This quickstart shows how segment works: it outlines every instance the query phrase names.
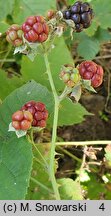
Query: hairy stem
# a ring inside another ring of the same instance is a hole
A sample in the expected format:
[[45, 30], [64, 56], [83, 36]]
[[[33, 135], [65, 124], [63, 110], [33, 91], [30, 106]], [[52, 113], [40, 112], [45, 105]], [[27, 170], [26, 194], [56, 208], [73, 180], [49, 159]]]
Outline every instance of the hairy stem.
[[52, 139], [51, 144], [50, 161], [49, 170], [51, 182], [52, 182], [52, 185], [54, 192], [56, 200], [60, 200], [60, 196], [59, 194], [58, 187], [55, 176], [55, 153], [56, 141], [57, 131], [58, 115], [59, 105], [59, 101], [57, 93], [55, 87], [51, 73], [50, 66], [48, 59], [48, 57], [46, 53], [45, 52], [44, 57], [45, 63], [48, 76], [50, 84], [54, 98], [54, 117], [53, 124]]

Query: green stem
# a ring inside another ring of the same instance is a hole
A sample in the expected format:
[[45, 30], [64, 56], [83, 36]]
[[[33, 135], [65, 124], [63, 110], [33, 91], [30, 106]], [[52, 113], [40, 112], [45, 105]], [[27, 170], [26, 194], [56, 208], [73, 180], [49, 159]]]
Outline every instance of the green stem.
[[5, 55], [3, 60], [2, 58], [2, 61], [0, 65], [1, 69], [2, 68], [4, 64], [7, 60], [7, 58], [12, 49], [12, 46], [9, 46], [9, 49], [7, 53]]
[[55, 87], [51, 73], [50, 67], [47, 55], [45, 52], [44, 57], [45, 63], [49, 80], [51, 87], [54, 98], [55, 105], [54, 106], [54, 115], [53, 126], [52, 139], [51, 143], [50, 160], [50, 164], [49, 169], [50, 177], [56, 200], [60, 200], [60, 197], [58, 187], [55, 176], [55, 150], [56, 144], [57, 128], [58, 118], [59, 102], [58, 97]]
[[72, 89], [72, 88], [66, 86], [64, 90], [60, 96], [59, 95], [59, 99], [60, 103], [64, 98], [66, 98], [69, 93], [71, 93]]
[[111, 140], [99, 140], [95, 141], [79, 141], [65, 142], [56, 142], [56, 146], [79, 146], [94, 145], [104, 145], [111, 144]]
[[46, 186], [42, 184], [42, 183], [35, 179], [36, 178], [31, 177], [31, 179], [34, 183], [38, 185], [49, 192], [49, 193], [53, 193], [53, 191]]
[[71, 153], [67, 150], [62, 148], [63, 147], [57, 146], [57, 149], [59, 149], [64, 153], [70, 157], [74, 160], [78, 161], [80, 164], [82, 160], [77, 157]]
[[48, 170], [48, 165], [47, 161], [46, 161], [41, 153], [37, 147], [33, 139], [33, 130], [30, 131], [30, 136], [31, 140], [30, 140], [33, 146], [43, 161], [45, 165], [47, 168]]

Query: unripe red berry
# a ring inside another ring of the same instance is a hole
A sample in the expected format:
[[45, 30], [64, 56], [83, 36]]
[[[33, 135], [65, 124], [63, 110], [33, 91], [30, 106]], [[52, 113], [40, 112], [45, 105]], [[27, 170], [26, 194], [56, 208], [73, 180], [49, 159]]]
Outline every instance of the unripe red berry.
[[56, 11], [53, 10], [49, 10], [46, 15], [47, 19], [49, 20], [53, 18], [55, 16], [56, 12]]
[[48, 117], [48, 111], [47, 111], [44, 103], [32, 101], [27, 102], [21, 109], [22, 111], [23, 109], [23, 112], [26, 110], [30, 112], [31, 113], [33, 117], [32, 126], [35, 127], [45, 127], [46, 125], [46, 121]]
[[21, 129], [20, 122], [16, 121], [14, 121], [13, 120], [12, 125], [16, 130], [20, 130]]
[[42, 112], [38, 111], [39, 112], [36, 112], [34, 116], [37, 121], [41, 120], [43, 117], [43, 116]]
[[91, 61], [84, 61], [79, 65], [78, 69], [79, 69], [80, 76], [81, 74], [82, 79], [89, 80], [91, 80], [91, 83], [92, 87], [97, 88], [95, 87], [99, 87], [102, 84], [103, 80], [103, 69], [99, 64], [98, 66], [95, 62]]
[[44, 120], [40, 120], [42, 121], [38, 121], [38, 127], [42, 127], [40, 128], [46, 127], [46, 121]]
[[26, 130], [30, 129], [33, 119], [33, 118], [32, 114], [28, 111], [23, 111], [22, 110], [15, 112], [12, 116], [12, 126], [17, 130]]
[[31, 16], [27, 18], [26, 22], [22, 25], [22, 29], [24, 33], [24, 37], [25, 37], [27, 41], [35, 43], [33, 42], [39, 42], [41, 43], [47, 40], [49, 32], [49, 28], [46, 22], [42, 16]]
[[32, 122], [33, 121], [33, 117], [31, 113], [28, 111], [23, 111], [24, 119], [29, 121]]
[[36, 102], [35, 107], [36, 110], [39, 111], [44, 111], [45, 109], [45, 104], [44, 104], [40, 102]]
[[16, 111], [12, 116], [12, 121], [22, 121], [24, 117], [24, 115], [22, 111]]
[[41, 34], [39, 34], [38, 39], [39, 42], [41, 43], [47, 40], [48, 37], [47, 34], [43, 33]]
[[23, 130], [28, 130], [31, 126], [31, 122], [26, 120], [22, 120], [24, 121], [21, 121], [20, 126], [22, 131]]
[[13, 43], [15, 47], [16, 46], [17, 47], [22, 45], [23, 43], [24, 42], [20, 39], [16, 39]]
[[46, 109], [43, 113], [43, 119], [46, 120], [48, 119], [48, 111]]

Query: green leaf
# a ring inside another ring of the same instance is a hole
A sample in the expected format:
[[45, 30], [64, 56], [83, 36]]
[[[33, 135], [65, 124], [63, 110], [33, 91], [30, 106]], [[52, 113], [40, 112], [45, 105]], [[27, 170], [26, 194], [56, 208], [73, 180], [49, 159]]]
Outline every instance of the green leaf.
[[11, 0], [5, 0], [5, 3], [4, 0], [0, 0], [0, 20], [4, 20], [5, 18], [8, 14], [12, 14], [13, 7], [14, 3], [14, 0], [9, 1]]
[[[9, 124], [11, 121], [11, 117], [13, 113], [19, 109], [27, 102], [31, 100], [41, 101], [41, 102], [45, 103], [47, 108], [50, 114], [53, 110], [53, 99], [52, 95], [47, 89], [47, 88], [41, 85], [36, 83], [36, 82], [32, 80], [33, 81], [29, 81], [28, 83], [17, 89], [4, 100], [3, 104], [0, 108], [0, 119], [1, 125], [0, 123], [0, 128], [4, 134], [7, 133]], [[6, 112], [7, 114], [7, 119], [6, 116]]]
[[109, 27], [111, 27], [111, 23], [110, 19], [111, 15], [111, 4], [110, 0], [105, 1], [103, 0], [93, 0], [92, 3], [94, 10], [95, 16], [98, 23], [102, 28], [107, 29]]
[[19, 87], [21, 86], [23, 82], [22, 79], [15, 76], [12, 78], [8, 78], [5, 72], [6, 71], [0, 70], [0, 97], [2, 100], [9, 94], [18, 87]]
[[107, 30], [100, 28], [99, 27], [95, 35], [95, 38], [101, 42], [103, 42], [111, 40], [111, 33]]
[[[67, 63], [73, 63], [73, 60], [70, 53], [67, 48], [65, 43], [63, 37], [59, 38], [57, 38], [55, 42], [55, 48], [51, 50], [51, 53], [49, 54], [49, 58], [52, 74], [56, 88], [58, 92], [63, 90], [64, 86], [63, 82], [60, 80], [59, 75], [61, 68], [61, 66]], [[23, 58], [21, 68], [21, 72], [24, 80], [27, 81], [30, 79], [34, 79], [35, 80], [43, 85], [47, 86], [48, 89], [50, 89], [50, 87], [47, 75], [45, 72], [46, 72], [46, 68], [45, 66], [44, 59], [42, 56], [38, 55], [35, 59], [34, 62], [31, 62], [25, 55]], [[62, 56], [61, 58], [61, 53], [65, 53]]]
[[85, 189], [87, 193], [87, 198], [91, 200], [99, 200], [101, 195], [101, 194], [105, 194], [106, 191], [105, 186], [102, 182], [98, 177], [98, 176], [95, 175], [91, 173], [88, 173], [88, 174], [90, 178], [90, 180], [86, 182], [85, 182], [81, 184], [85, 186]]
[[59, 115], [58, 125], [60, 126], [67, 125], [71, 125], [79, 123], [83, 121], [84, 119], [84, 115], [88, 115], [89, 114], [83, 106], [78, 103], [74, 103], [69, 99], [68, 98], [66, 99], [65, 100], [61, 102], [60, 106]]
[[[7, 137], [6, 139], [0, 138], [0, 189], [0, 200], [20, 200], [25, 198], [25, 193], [26, 195], [28, 184], [29, 186], [29, 181], [32, 164], [32, 152], [31, 145], [26, 139], [26, 138], [17, 139], [15, 136], [10, 136], [12, 137]], [[1, 115], [0, 118], [1, 124], [0, 128], [2, 126]], [[5, 117], [10, 114], [8, 113], [6, 113], [8, 114], [4, 117], [7, 118]]]
[[85, 59], [90, 60], [92, 60], [96, 55], [99, 51], [100, 47], [100, 45], [98, 41], [99, 40], [94, 39], [96, 40], [93, 39], [87, 38], [83, 40], [79, 43], [78, 47], [77, 51], [78, 49], [78, 54]]
[[1, 22], [0, 23], [0, 33], [2, 33], [6, 32], [9, 27], [9, 23], [8, 25], [7, 23], [3, 21]]
[[19, 109], [20, 109], [23, 104], [30, 100], [35, 100], [40, 101], [45, 103], [49, 113], [52, 112], [53, 108], [53, 99], [52, 95], [47, 89], [47, 88], [42, 86], [34, 81], [31, 81], [26, 84], [18, 89], [17, 89], [6, 98], [3, 103], [0, 107], [0, 133], [1, 137], [0, 148], [1, 152], [0, 153], [0, 168], [1, 172], [0, 177], [0, 188], [1, 186], [0, 195], [0, 199], [24, 199], [24, 198], [26, 194], [26, 190], [29, 184], [30, 173], [32, 164], [32, 155], [31, 146], [26, 139], [26, 138], [27, 137], [18, 139], [15, 135], [14, 132], [8, 132], [9, 123], [11, 122], [11, 117], [14, 112]]
[[76, 182], [69, 178], [62, 178], [64, 179], [60, 179], [56, 182], [58, 182], [60, 195], [62, 200], [82, 200], [83, 198], [82, 194], [82, 190], [79, 183]]
[[24, 22], [27, 17], [33, 15], [45, 15], [46, 11], [52, 8], [55, 8], [56, 6], [56, 2], [53, 0], [47, 0], [47, 4], [45, 0], [38, 1], [34, 0], [16, 0], [15, 3], [14, 9], [13, 12], [14, 21], [17, 23], [23, 24], [21, 23]]

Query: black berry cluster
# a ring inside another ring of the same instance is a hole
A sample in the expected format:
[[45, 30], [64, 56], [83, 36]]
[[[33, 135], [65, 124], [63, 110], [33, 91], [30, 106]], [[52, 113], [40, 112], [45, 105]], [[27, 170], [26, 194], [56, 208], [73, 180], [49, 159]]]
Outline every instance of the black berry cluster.
[[88, 28], [91, 24], [92, 19], [94, 15], [93, 10], [90, 5], [89, 3], [85, 2], [83, 3], [79, 1], [76, 2], [76, 3], [71, 6], [66, 10], [63, 13], [64, 20], [65, 19], [71, 19], [75, 24], [75, 28], [76, 32], [80, 32], [84, 29], [82, 28]]

